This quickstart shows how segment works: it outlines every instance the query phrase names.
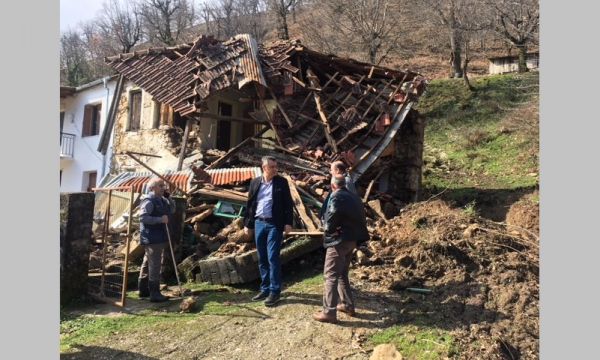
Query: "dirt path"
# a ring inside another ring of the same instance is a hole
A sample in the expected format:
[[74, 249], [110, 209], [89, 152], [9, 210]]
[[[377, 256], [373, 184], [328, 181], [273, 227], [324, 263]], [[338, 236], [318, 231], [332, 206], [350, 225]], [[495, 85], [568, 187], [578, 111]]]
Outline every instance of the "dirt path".
[[[353, 318], [339, 313], [337, 325], [320, 323], [312, 320], [312, 314], [320, 309], [322, 301], [322, 284], [300, 284], [291, 286], [282, 292], [283, 301], [272, 309], [249, 301], [250, 295], [244, 293], [244, 301], [231, 302], [229, 313], [221, 315], [206, 315], [201, 311], [189, 321], [161, 322], [142, 328], [115, 334], [78, 348], [75, 352], [61, 355], [62, 359], [257, 359], [369, 359], [369, 354], [364, 343], [367, 334], [390, 325], [390, 317], [385, 315], [392, 311], [386, 308], [385, 298], [377, 294], [357, 291], [358, 315]], [[149, 302], [132, 299], [124, 312], [135, 314], [148, 308]], [[158, 311], [173, 313], [178, 311], [180, 300], [172, 300], [169, 304], [151, 305]], [[107, 316], [120, 316], [118, 309], [108, 305], [97, 305], [93, 312]], [[198, 301], [202, 304], [202, 294]]]

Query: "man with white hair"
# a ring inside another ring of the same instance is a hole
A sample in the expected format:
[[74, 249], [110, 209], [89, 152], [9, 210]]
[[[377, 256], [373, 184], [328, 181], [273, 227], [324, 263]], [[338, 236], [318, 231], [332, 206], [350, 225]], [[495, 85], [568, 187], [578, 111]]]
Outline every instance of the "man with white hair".
[[138, 281], [139, 297], [150, 297], [150, 302], [163, 302], [169, 299], [160, 293], [160, 281], [162, 257], [163, 252], [168, 243], [167, 225], [169, 221], [169, 216], [175, 212], [175, 203], [171, 198], [164, 180], [158, 177], [154, 177], [147, 183], [148, 195], [143, 198], [140, 206], [141, 210], [140, 215], [140, 242], [144, 249], [144, 257]]
[[281, 268], [280, 253], [283, 235], [291, 231], [293, 219], [293, 201], [287, 180], [283, 177], [278, 175], [278, 167], [276, 159], [271, 156], [263, 156], [262, 161], [262, 175], [253, 179], [249, 184], [248, 198], [244, 220], [244, 230], [247, 235], [254, 229], [259, 265], [259, 270], [261, 279], [260, 292], [251, 299], [255, 301], [265, 300], [265, 306], [274, 306], [280, 301], [281, 283]]

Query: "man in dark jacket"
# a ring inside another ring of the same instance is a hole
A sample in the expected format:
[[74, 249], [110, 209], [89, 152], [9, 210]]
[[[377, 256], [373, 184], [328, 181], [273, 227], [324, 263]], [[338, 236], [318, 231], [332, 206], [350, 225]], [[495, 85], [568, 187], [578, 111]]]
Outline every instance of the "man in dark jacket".
[[273, 306], [280, 301], [281, 283], [281, 272], [280, 253], [283, 234], [290, 233], [293, 219], [293, 202], [287, 180], [277, 174], [277, 163], [274, 157], [266, 156], [262, 158], [263, 175], [252, 180], [249, 187], [248, 198], [244, 220], [245, 227], [244, 231], [248, 236], [254, 230], [259, 263], [259, 268], [261, 280], [260, 292], [252, 300], [257, 301], [265, 299], [265, 306]]
[[[358, 195], [358, 193], [354, 183], [348, 171], [347, 165], [341, 160], [337, 160], [330, 164], [330, 174], [332, 178], [338, 176], [343, 176], [345, 180], [345, 186], [347, 190], [356, 195]], [[327, 204], [331, 195], [331, 191], [325, 199], [322, 207], [319, 214], [319, 218], [323, 221], [324, 215], [327, 208]]]
[[345, 187], [345, 178], [341, 174], [332, 178], [332, 194], [328, 203], [324, 219], [324, 246], [326, 250], [326, 256], [324, 266], [324, 276], [325, 280], [323, 302], [323, 310], [317, 313], [313, 317], [316, 321], [335, 323], [337, 319], [337, 311], [342, 311], [353, 317], [355, 313], [355, 307], [348, 276], [350, 263], [353, 251], [357, 245], [370, 239], [366, 224], [366, 219], [364, 207], [360, 198]]
[[165, 189], [167, 185], [161, 178], [155, 177], [150, 180], [147, 186], [150, 191], [148, 195], [143, 199], [140, 206], [141, 210], [140, 215], [140, 242], [144, 249], [144, 257], [138, 281], [139, 297], [150, 297], [150, 302], [162, 302], [169, 299], [160, 293], [160, 275], [163, 251], [167, 245], [168, 241], [167, 226], [169, 219], [169, 215], [173, 214], [175, 210], [175, 204]]

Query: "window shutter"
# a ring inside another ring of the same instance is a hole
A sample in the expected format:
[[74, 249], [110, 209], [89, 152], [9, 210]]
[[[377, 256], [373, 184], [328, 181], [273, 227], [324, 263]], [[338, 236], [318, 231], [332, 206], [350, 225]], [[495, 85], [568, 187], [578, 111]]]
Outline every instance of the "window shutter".
[[93, 107], [88, 105], [87, 104], [84, 108], [84, 117], [83, 122], [82, 137], [89, 136], [91, 132], [91, 123], [93, 115]]

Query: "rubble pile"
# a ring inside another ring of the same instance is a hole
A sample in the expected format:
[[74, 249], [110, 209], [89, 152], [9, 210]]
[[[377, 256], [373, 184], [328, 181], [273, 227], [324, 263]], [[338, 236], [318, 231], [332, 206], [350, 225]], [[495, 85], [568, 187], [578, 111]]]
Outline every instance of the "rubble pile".
[[425, 319], [433, 326], [453, 331], [456, 339], [466, 351], [465, 358], [505, 359], [510, 358], [533, 358], [538, 353], [539, 323], [539, 248], [537, 235], [529, 231], [515, 230], [510, 226], [471, 216], [460, 209], [453, 209], [441, 200], [412, 204], [404, 208], [399, 216], [373, 230], [372, 240], [357, 250], [356, 257], [357, 266], [353, 273], [360, 286], [377, 291], [391, 291], [406, 295], [402, 302], [400, 322], [413, 322]]

